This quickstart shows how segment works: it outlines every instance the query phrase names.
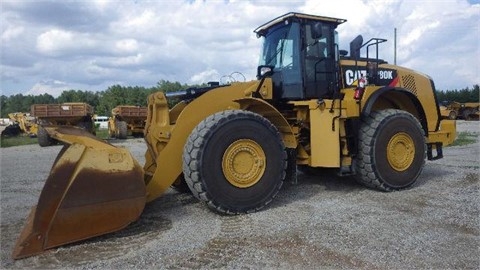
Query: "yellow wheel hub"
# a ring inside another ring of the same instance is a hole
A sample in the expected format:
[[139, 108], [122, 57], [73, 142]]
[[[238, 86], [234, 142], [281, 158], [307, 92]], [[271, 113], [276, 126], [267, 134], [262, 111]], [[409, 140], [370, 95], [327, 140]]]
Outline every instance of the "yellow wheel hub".
[[415, 153], [415, 146], [413, 140], [407, 133], [401, 132], [394, 135], [390, 140], [387, 146], [387, 159], [392, 168], [397, 171], [401, 172], [407, 170], [412, 164], [414, 159]]
[[261, 146], [254, 141], [247, 139], [241, 139], [232, 143], [226, 150], [223, 156], [222, 167], [224, 175], [231, 185], [240, 188], [247, 188], [256, 184], [264, 174], [266, 165], [266, 156]]

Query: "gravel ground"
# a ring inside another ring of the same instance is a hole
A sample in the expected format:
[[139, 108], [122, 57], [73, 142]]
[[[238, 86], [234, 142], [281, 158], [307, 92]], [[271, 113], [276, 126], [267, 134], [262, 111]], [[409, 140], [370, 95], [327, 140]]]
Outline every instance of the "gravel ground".
[[[399, 192], [387, 193], [366, 189], [350, 178], [340, 178], [333, 176], [307, 176], [299, 173], [297, 185], [286, 184], [272, 204], [258, 213], [236, 216], [222, 216], [212, 212], [203, 204], [187, 194], [181, 194], [171, 190], [147, 207], [139, 220], [122, 231], [51, 250], [37, 256], [15, 261], [10, 258], [14, 243], [32, 206], [36, 204], [40, 192], [54, 160], [61, 146], [42, 148], [37, 145], [1, 148], [1, 269], [23, 269], [27, 268], [124, 269], [140, 268], [161, 269], [181, 268], [272, 269], [354, 268], [369, 269], [455, 268], [480, 269], [480, 184], [479, 177], [480, 143], [477, 138], [480, 133], [479, 122], [457, 121], [457, 130], [476, 133], [477, 143], [464, 146], [448, 147], [444, 149], [445, 158], [432, 162], [428, 161], [418, 183], [411, 189]], [[142, 165], [145, 148], [143, 140], [132, 139], [116, 144], [129, 149]]]

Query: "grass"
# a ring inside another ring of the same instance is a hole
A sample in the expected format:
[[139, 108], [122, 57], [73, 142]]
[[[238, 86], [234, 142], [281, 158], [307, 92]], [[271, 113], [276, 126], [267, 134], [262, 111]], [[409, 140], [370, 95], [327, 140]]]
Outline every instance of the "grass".
[[[31, 138], [27, 136], [18, 136], [16, 137], [9, 137], [0, 139], [0, 147], [4, 148], [7, 147], [18, 146], [23, 145], [36, 144], [38, 143], [37, 138]], [[477, 141], [479, 134], [471, 132], [459, 132], [457, 138], [451, 146], [462, 146], [475, 143]], [[96, 136], [101, 139], [109, 139], [108, 130], [104, 129], [97, 129]]]
[[[17, 146], [34, 144], [38, 144], [38, 141], [36, 137], [35, 138], [31, 138], [27, 136], [17, 136], [15, 137], [4, 137], [0, 138], [0, 146], [1, 148]], [[96, 131], [96, 136], [101, 139], [107, 139], [109, 138], [108, 131], [109, 130], [103, 129]]]
[[37, 144], [38, 143], [37, 138], [31, 138], [27, 136], [19, 136], [15, 137], [2, 137], [0, 140], [0, 145], [2, 148], [16, 146], [33, 144]]
[[96, 133], [96, 137], [100, 138], [101, 139], [109, 139], [108, 129], [97, 129]]
[[472, 132], [460, 132], [456, 135], [458, 135], [457, 139], [449, 146], [462, 146], [472, 144], [476, 142], [478, 138], [479, 134]]

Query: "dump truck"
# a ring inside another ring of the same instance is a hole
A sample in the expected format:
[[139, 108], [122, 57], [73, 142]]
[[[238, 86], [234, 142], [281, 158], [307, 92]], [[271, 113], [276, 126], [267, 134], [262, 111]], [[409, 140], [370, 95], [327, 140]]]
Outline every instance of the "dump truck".
[[109, 119], [108, 124], [108, 130], [110, 138], [126, 139], [127, 136], [142, 137], [144, 130], [147, 117], [147, 107], [134, 106], [126, 105], [116, 106], [112, 111], [112, 115]]
[[[233, 215], [255, 212], [264, 208], [275, 198], [285, 181], [297, 181], [297, 167], [336, 170], [339, 176], [352, 176], [366, 187], [388, 192], [411, 188], [420, 176], [426, 160], [435, 160], [443, 157], [443, 147], [454, 142], [456, 131], [455, 120], [441, 119], [432, 78], [407, 68], [389, 64], [372, 53], [386, 39], [374, 38], [364, 43], [360, 34], [350, 44], [350, 53], [340, 49], [336, 27], [347, 20], [329, 17], [296, 13], [287, 13], [260, 26], [253, 31], [264, 41], [257, 72], [257, 80], [222, 85], [215, 83], [205, 87], [190, 88], [176, 92], [159, 92], [149, 95], [145, 137], [147, 147], [143, 169], [127, 151], [100, 140], [85, 132], [64, 127], [47, 129], [51, 135], [65, 144], [54, 164], [39, 198], [38, 204], [31, 212], [14, 248], [13, 257], [17, 259], [40, 253], [47, 249], [122, 229], [139, 218], [146, 204], [156, 199], [172, 186], [186, 185], [194, 196], [212, 210], [224, 214]], [[182, 100], [169, 109], [168, 101], [174, 98]]]
[[38, 126], [36, 122], [36, 118], [30, 115], [30, 113], [17, 112], [13, 113], [9, 113], [8, 115], [13, 124], [6, 126], [6, 128], [2, 131], [1, 136], [4, 137], [8, 137], [17, 136], [22, 134], [31, 137], [36, 137], [38, 130]]
[[472, 120], [479, 120], [479, 115], [480, 115], [479, 111], [480, 103], [478, 102], [470, 102], [462, 103], [454, 101], [448, 102], [450, 101], [446, 101], [441, 103], [440, 110], [441, 114], [443, 118], [447, 118], [453, 120], [457, 119]]
[[47, 127], [64, 126], [73, 126], [85, 130], [90, 133], [95, 134], [95, 126], [93, 120], [93, 107], [86, 103], [70, 102], [72, 103], [52, 104], [33, 104], [31, 107], [31, 115], [36, 117], [39, 125], [37, 135], [39, 145], [43, 147], [53, 145], [59, 142], [58, 141], [47, 132]]

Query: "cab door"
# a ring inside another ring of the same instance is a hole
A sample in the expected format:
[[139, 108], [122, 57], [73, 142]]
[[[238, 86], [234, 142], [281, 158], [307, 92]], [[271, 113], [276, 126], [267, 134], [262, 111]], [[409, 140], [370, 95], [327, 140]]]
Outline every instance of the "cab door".
[[334, 36], [334, 32], [335, 26], [326, 23], [314, 22], [313, 23], [304, 25], [304, 37], [305, 37], [303, 50], [304, 60], [304, 78], [305, 94], [306, 98], [331, 98], [335, 90], [336, 84], [336, 51]]

